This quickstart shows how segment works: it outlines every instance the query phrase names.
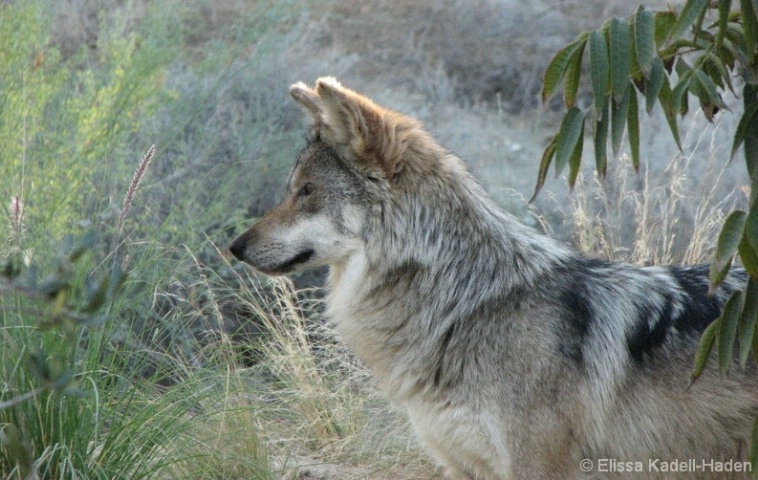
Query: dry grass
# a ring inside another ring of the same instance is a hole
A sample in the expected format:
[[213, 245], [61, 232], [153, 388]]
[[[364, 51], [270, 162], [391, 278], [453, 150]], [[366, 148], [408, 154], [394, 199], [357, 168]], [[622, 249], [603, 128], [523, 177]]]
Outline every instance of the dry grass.
[[[322, 316], [323, 302], [311, 289], [297, 290], [289, 279], [261, 277], [240, 263], [211, 269], [195, 258], [194, 270], [198, 279], [192, 292], [176, 303], [172, 319], [176, 328], [193, 317], [189, 310], [194, 309], [205, 317], [205, 344], [193, 354], [182, 358], [172, 352], [166, 352], [179, 365], [174, 368], [187, 378], [206, 377], [200, 383], [214, 392], [198, 409], [195, 425], [179, 442], [188, 456], [199, 458], [196, 463], [183, 462], [177, 469], [176, 477], [193, 471], [194, 478], [214, 478], [206, 472], [214, 472], [226, 479], [267, 479], [271, 478], [341, 480], [438, 479], [440, 474], [416, 442], [406, 417], [378, 393], [368, 372], [353, 356]], [[243, 345], [224, 325], [224, 313], [232, 302], [244, 316], [238, 326], [242, 330], [254, 325], [258, 335], [246, 338]], [[244, 360], [251, 350], [255, 351], [255, 363]]]
[[[339, 340], [333, 330], [320, 318], [321, 302], [309, 296], [307, 291], [296, 291], [287, 279], [278, 279], [263, 284], [243, 269], [243, 288], [235, 293], [259, 318], [266, 333], [261, 346], [264, 360], [249, 371], [253, 378], [264, 379], [256, 388], [250, 390], [248, 400], [258, 412], [257, 420], [261, 434], [280, 468], [294, 475], [321, 469], [342, 472], [331, 478], [434, 478], [434, 467], [424, 461], [404, 416], [377, 393], [367, 372]], [[266, 306], [258, 300], [271, 295], [258, 290], [262, 288], [273, 288], [273, 302]]]
[[[630, 160], [625, 154], [614, 163], [605, 179], [599, 179], [596, 174], [589, 175], [578, 183], [571, 201], [569, 225], [573, 234], [575, 246], [585, 254], [640, 264], [696, 264], [709, 262], [719, 233], [727, 213], [739, 206], [745, 206], [748, 199], [744, 189], [734, 189], [723, 156], [722, 136], [717, 125], [700, 131], [692, 130], [685, 142], [691, 144], [686, 151], [676, 154], [662, 172], [643, 164], [639, 174], [633, 171]], [[706, 158], [701, 157], [705, 150]]]

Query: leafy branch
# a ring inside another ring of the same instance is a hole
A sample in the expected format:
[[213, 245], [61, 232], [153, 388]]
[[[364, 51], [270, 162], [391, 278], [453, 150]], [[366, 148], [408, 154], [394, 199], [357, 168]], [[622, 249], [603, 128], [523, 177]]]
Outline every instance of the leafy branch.
[[[729, 161], [733, 159], [742, 146], [751, 186], [749, 209], [733, 211], [727, 218], [718, 239], [710, 269], [711, 292], [725, 279], [737, 254], [750, 276], [745, 288], [732, 294], [721, 315], [703, 332], [691, 376], [693, 383], [702, 373], [715, 346], [719, 371], [726, 373], [735, 361], [735, 346], [740, 338], [736, 357], [743, 368], [751, 356], [758, 361], [758, 182], [758, 0], [688, 0], [681, 10], [651, 11], [641, 7], [629, 18], [610, 18], [598, 30], [582, 32], [555, 55], [546, 70], [541, 99], [545, 104], [562, 88], [564, 103], [568, 110], [557, 132], [545, 149], [541, 160], [533, 200], [542, 188], [552, 164], [557, 177], [569, 166], [568, 184], [573, 189], [580, 169], [585, 133], [591, 133], [594, 150], [595, 168], [600, 176], [606, 175], [609, 140], [615, 158], [627, 131], [633, 167], [638, 171], [640, 163], [640, 105], [650, 115], [659, 104], [675, 144], [682, 149], [677, 119], [689, 113], [691, 96], [696, 99], [703, 114], [710, 122], [719, 111], [729, 110], [722, 96], [728, 93], [742, 98], [744, 109], [734, 133]], [[576, 105], [585, 62], [588, 66], [592, 103], [585, 111]], [[758, 465], [758, 419], [753, 426], [754, 436], [751, 454], [752, 465]]]
[[[758, 0], [740, 0], [740, 9], [731, 12], [731, 0], [712, 2], [705, 0], [689, 0], [679, 14], [671, 10], [654, 12], [641, 7], [628, 19], [613, 17], [598, 30], [581, 32], [573, 41], [559, 51], [548, 66], [543, 83], [542, 98], [544, 104], [562, 87], [564, 102], [568, 110], [558, 131], [544, 151], [533, 199], [543, 187], [550, 165], [554, 164], [557, 177], [569, 165], [569, 186], [573, 188], [580, 167], [584, 131], [589, 129], [592, 134], [597, 172], [602, 176], [606, 172], [609, 135], [614, 156], [618, 154], [625, 130], [628, 134], [634, 169], [638, 169], [640, 160], [639, 116], [639, 95], [648, 114], [652, 114], [656, 103], [662, 108], [674, 141], [682, 149], [677, 117], [684, 117], [689, 111], [689, 95], [695, 96], [703, 113], [710, 122], [720, 110], [728, 110], [722, 96], [725, 91], [735, 94], [733, 77], [744, 83], [742, 94], [746, 107], [734, 137], [732, 157], [745, 142], [758, 134], [758, 103], [755, 99], [758, 82], [758, 64], [756, 58]], [[593, 104], [585, 111], [576, 106], [585, 60], [588, 64]], [[745, 148], [747, 165], [758, 165], [758, 150]], [[705, 26], [710, 10], [717, 10], [717, 19]]]

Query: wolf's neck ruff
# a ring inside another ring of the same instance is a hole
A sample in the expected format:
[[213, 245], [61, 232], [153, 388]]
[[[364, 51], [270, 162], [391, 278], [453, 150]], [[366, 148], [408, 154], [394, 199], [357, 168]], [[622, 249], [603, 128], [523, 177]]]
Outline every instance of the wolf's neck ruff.
[[[377, 381], [387, 394], [398, 399], [406, 399], [422, 390], [430, 391], [454, 382], [458, 367], [446, 365], [444, 353], [457, 329], [462, 329], [477, 311], [510, 297], [516, 302], [549, 271], [573, 258], [573, 253], [549, 238], [541, 235], [498, 208], [458, 158], [441, 148], [427, 133], [419, 129], [405, 131], [402, 157], [396, 160], [393, 176], [381, 193], [373, 198], [363, 221], [363, 245], [349, 259], [332, 266], [329, 285], [328, 312], [346, 341], [372, 370]], [[423, 304], [410, 300], [424, 298]], [[429, 364], [439, 365], [429, 372]]]

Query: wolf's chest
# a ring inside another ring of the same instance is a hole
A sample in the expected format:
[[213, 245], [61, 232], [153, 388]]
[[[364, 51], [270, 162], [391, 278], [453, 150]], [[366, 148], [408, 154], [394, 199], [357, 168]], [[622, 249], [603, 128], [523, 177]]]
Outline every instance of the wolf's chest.
[[510, 470], [510, 457], [503, 434], [504, 428], [499, 423], [494, 415], [489, 415], [485, 412], [475, 412], [466, 404], [457, 405], [444, 401], [430, 401], [418, 397], [405, 402], [412, 423], [421, 441], [428, 446], [437, 459], [454, 473], [473, 472], [490, 472], [492, 476], [487, 478], [499, 478], [501, 474]]

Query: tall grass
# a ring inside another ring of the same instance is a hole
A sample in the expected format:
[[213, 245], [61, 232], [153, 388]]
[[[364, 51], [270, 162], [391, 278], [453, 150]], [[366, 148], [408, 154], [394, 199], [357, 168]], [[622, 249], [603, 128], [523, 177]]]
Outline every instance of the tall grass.
[[[311, 290], [296, 290], [288, 279], [263, 279], [252, 274], [245, 266], [229, 267], [236, 279], [230, 282], [223, 272], [207, 272], [207, 287], [215, 291], [216, 301], [221, 304], [230, 299], [243, 305], [260, 323], [263, 334], [250, 346], [258, 351], [261, 360], [246, 370], [247, 386], [246, 404], [256, 411], [256, 423], [260, 426], [259, 437], [264, 439], [279, 468], [290, 476], [322, 464], [370, 465], [371, 478], [435, 478], [435, 468], [425, 461], [414, 440], [404, 414], [395, 410], [374, 388], [368, 372], [353, 356], [322, 316], [322, 300], [315, 298]], [[344, 469], [332, 474], [337, 478], [367, 478], [367, 470], [359, 469], [353, 472]]]
[[727, 154], [719, 139], [719, 123], [703, 129], [689, 129], [685, 141], [686, 149], [669, 160], [663, 174], [651, 174], [648, 165], [643, 165], [639, 173], [633, 172], [630, 159], [625, 154], [612, 165], [606, 178], [601, 179], [594, 175], [580, 181], [571, 198], [569, 226], [572, 230], [576, 247], [586, 254], [641, 264], [696, 264], [709, 262], [726, 214], [736, 206], [745, 205], [748, 199], [745, 191], [731, 187], [727, 178]]
[[[257, 441], [257, 423], [236, 429], [255, 411], [244, 404], [219, 404], [218, 398], [234, 399], [246, 383], [234, 368], [221, 377], [225, 367], [238, 361], [226, 344], [208, 344], [203, 347], [227, 354], [228, 363], [198, 363], [200, 345], [189, 333], [175, 338], [180, 344], [160, 349], [167, 332], [191, 332], [190, 319], [177, 315], [161, 316], [152, 300], [172, 282], [179, 282], [192, 258], [187, 251], [202, 252], [209, 243], [203, 230], [225, 228], [217, 220], [230, 203], [216, 200], [233, 195], [239, 175], [216, 176], [207, 163], [215, 152], [202, 150], [201, 139], [214, 149], [230, 138], [218, 135], [223, 119], [212, 120], [214, 100], [223, 100], [224, 82], [235, 82], [262, 61], [259, 55], [235, 67], [224, 44], [206, 49], [212, 59], [227, 58], [227, 64], [212, 71], [198, 64], [193, 89], [171, 80], [188, 62], [184, 27], [190, 16], [187, 2], [104, 2], [92, 12], [95, 44], [63, 49], [53, 34], [58, 31], [55, 2], [37, 0], [0, 5], [0, 83], [0, 195], [2, 207], [0, 258], [4, 267], [0, 285], [0, 373], [0, 477], [11, 479], [50, 478], [218, 478], [219, 468], [236, 450], [240, 467], [236, 478], [275, 478], [264, 446]], [[236, 19], [239, 35], [253, 44], [287, 9], [258, 5], [267, 15]], [[61, 238], [93, 231], [88, 251], [72, 262]], [[116, 278], [121, 267], [130, 271], [120, 295], [108, 295], [107, 279]], [[268, 135], [254, 136], [234, 153], [244, 158]], [[167, 146], [140, 159], [138, 152], [158, 137]], [[259, 111], [248, 123], [259, 126], [270, 112]], [[159, 164], [145, 170], [154, 153]]]

